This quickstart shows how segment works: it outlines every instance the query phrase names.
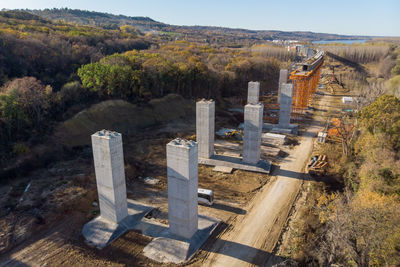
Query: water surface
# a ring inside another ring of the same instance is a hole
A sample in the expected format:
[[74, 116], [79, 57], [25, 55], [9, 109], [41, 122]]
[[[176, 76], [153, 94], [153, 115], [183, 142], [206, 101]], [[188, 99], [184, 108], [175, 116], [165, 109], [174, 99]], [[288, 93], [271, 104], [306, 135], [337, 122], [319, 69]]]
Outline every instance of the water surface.
[[311, 43], [318, 44], [329, 44], [334, 43], [347, 44], [360, 43], [364, 43], [368, 40], [365, 39], [361, 40], [351, 39], [347, 39], [349, 40], [326, 40], [314, 41]]

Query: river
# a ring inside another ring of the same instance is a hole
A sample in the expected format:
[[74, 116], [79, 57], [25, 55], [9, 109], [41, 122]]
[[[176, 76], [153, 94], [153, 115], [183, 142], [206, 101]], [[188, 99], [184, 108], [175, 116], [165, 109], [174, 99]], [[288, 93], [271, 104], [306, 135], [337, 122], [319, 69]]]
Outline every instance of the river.
[[345, 40], [326, 40], [314, 41], [311, 43], [316, 44], [328, 44], [335, 43], [346, 44], [350, 44], [348, 45], [355, 43], [364, 43], [368, 40], [366, 39], [360, 40], [352, 39], [349, 39]]

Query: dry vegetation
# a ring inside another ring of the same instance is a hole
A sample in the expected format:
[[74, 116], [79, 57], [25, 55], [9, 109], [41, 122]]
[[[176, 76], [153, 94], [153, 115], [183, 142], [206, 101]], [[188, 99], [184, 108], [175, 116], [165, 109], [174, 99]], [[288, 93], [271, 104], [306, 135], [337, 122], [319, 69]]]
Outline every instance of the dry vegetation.
[[[326, 108], [325, 119], [333, 116], [346, 120], [347, 130], [354, 127], [351, 140], [347, 139], [347, 135], [333, 139], [327, 144], [317, 145], [315, 154], [326, 154], [330, 165], [326, 171], [314, 177], [313, 181], [307, 182], [294, 218], [289, 225], [289, 230], [285, 235], [285, 240], [280, 251], [281, 255], [293, 257], [308, 265], [315, 266], [339, 264], [346, 266], [396, 266], [400, 261], [400, 189], [399, 133], [400, 125], [400, 100], [388, 94], [389, 90], [383, 86], [384, 80], [380, 89], [374, 88], [372, 92], [362, 94], [353, 93], [372, 89], [370, 81], [375, 78], [374, 73], [368, 72], [373, 68], [378, 66], [389, 56], [386, 55], [373, 65], [359, 65], [366, 70], [367, 75], [359, 76], [359, 81], [366, 86], [360, 88], [356, 86], [351, 90], [343, 88], [339, 85], [326, 87], [335, 91], [328, 91], [337, 99], [338, 103]], [[345, 87], [351, 80], [350, 75], [357, 75], [354, 66], [350, 67], [329, 59], [325, 67], [335, 66], [335, 74]], [[351, 108], [359, 109], [357, 114], [345, 115], [340, 110], [344, 107], [340, 103], [341, 95], [350, 93], [354, 94], [362, 100]], [[394, 58], [397, 58], [397, 50], [393, 48]], [[329, 73], [330, 69], [325, 69], [323, 73]], [[324, 76], [331, 80], [331, 74]]]

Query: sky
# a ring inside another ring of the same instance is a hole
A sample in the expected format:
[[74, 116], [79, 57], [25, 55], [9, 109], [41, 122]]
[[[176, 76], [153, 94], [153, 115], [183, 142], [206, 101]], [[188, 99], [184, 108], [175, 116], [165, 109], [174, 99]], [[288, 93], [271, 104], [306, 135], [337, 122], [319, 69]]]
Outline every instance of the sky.
[[259, 30], [308, 31], [352, 35], [389, 36], [400, 36], [400, 0], [282, 0], [175, 0], [60, 0], [0, 0], [0, 9], [31, 9], [60, 8], [64, 7], [132, 16], [145, 16], [161, 22], [176, 25], [189, 25], [218, 26]]

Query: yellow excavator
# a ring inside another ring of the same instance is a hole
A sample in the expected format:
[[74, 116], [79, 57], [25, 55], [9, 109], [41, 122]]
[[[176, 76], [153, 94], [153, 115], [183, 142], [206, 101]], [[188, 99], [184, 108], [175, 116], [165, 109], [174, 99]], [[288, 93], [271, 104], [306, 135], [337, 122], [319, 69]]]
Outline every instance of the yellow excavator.
[[238, 140], [243, 140], [243, 131], [234, 130], [232, 131], [226, 132], [225, 134], [225, 138], [230, 139], [232, 138]]

